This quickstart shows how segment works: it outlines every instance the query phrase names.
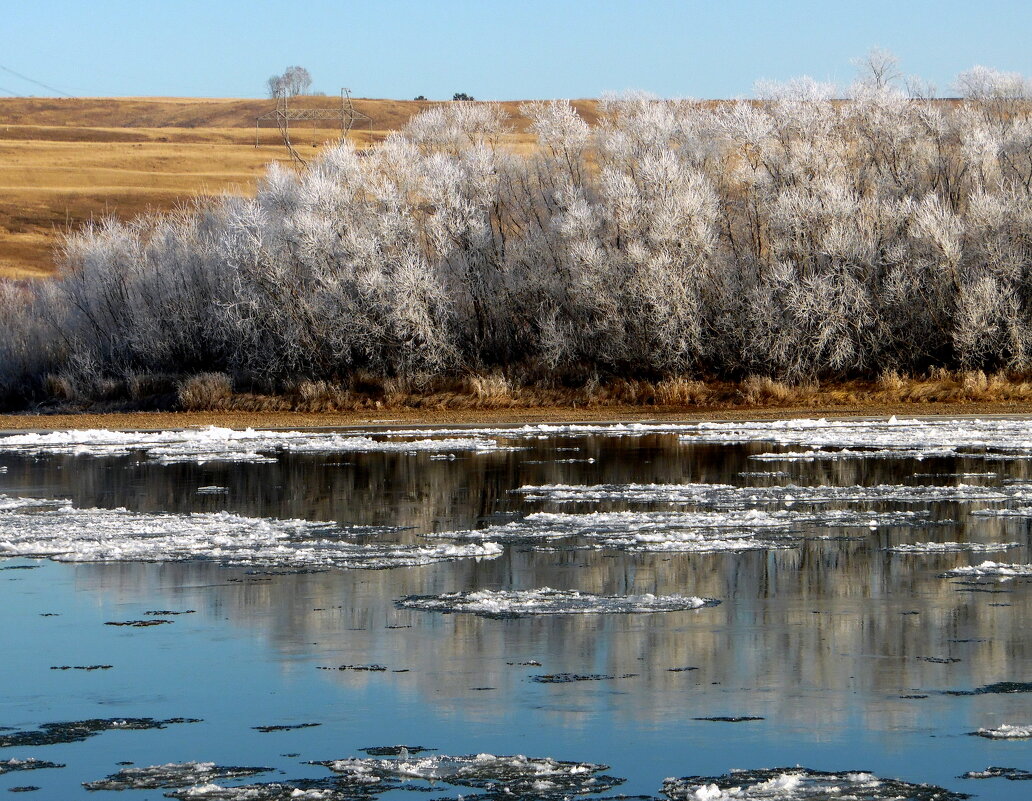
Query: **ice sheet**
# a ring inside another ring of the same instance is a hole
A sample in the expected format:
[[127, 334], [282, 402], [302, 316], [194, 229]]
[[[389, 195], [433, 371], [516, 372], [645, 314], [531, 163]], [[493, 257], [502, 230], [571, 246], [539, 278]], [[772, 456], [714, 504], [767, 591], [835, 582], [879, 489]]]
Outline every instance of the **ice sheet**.
[[739, 423], [703, 423], [688, 427], [680, 434], [687, 443], [733, 443], [768, 442], [787, 447], [803, 446], [803, 452], [761, 454], [752, 458], [778, 460], [868, 458], [922, 458], [963, 454], [975, 457], [992, 458], [1003, 456], [1017, 458], [1032, 458], [1032, 434], [1026, 421], [1021, 419], [967, 419], [901, 420], [893, 417], [885, 421], [830, 421], [823, 419], [809, 419]]
[[984, 553], [1000, 551], [1020, 547], [1020, 543], [1015, 542], [997, 543], [999, 544], [970, 542], [966, 543], [948, 541], [946, 542], [921, 542], [909, 544], [901, 544], [883, 549], [893, 553], [916, 554], [932, 554], [954, 552], [965, 552]]
[[587, 514], [535, 513], [513, 522], [481, 529], [435, 535], [470, 540], [501, 542], [530, 542], [575, 537], [586, 541], [589, 547], [625, 548], [630, 550], [688, 552], [733, 551], [789, 547], [791, 543], [784, 541], [800, 517], [788, 511], [766, 512], [757, 509], [731, 512], [599, 512]]
[[220, 766], [210, 762], [184, 762], [150, 766], [125, 768], [100, 780], [86, 782], [82, 785], [88, 790], [95, 791], [105, 790], [114, 791], [187, 787], [203, 783], [209, 783], [214, 779], [236, 778], [250, 776], [271, 771], [271, 768], [257, 767]]
[[678, 595], [657, 596], [652, 594], [614, 596], [598, 595], [571, 590], [560, 590], [545, 587], [531, 590], [505, 591], [484, 590], [472, 592], [455, 592], [436, 595], [409, 595], [396, 602], [397, 607], [449, 613], [469, 613], [484, 617], [497, 618], [521, 617], [533, 615], [590, 614], [598, 613], [611, 614], [650, 613], [690, 610], [719, 604], [717, 599]]
[[358, 544], [347, 540], [348, 530], [329, 523], [284, 519], [244, 517], [226, 512], [185, 514], [133, 512], [125, 509], [74, 508], [70, 502], [35, 501], [30, 505], [0, 494], [0, 556], [46, 557], [67, 562], [212, 560], [228, 564], [303, 567], [385, 568], [421, 565], [458, 558], [489, 558], [499, 555], [503, 548], [494, 542], [404, 545], [391, 543]]
[[948, 791], [932, 785], [914, 784], [892, 779], [882, 779], [868, 772], [825, 772], [796, 767], [749, 771], [736, 771], [716, 777], [693, 776], [677, 779], [671, 778], [664, 781], [662, 792], [673, 801], [827, 801], [831, 799], [858, 801], [956, 801], [970, 796]]
[[1021, 739], [1032, 738], [1032, 725], [1021, 725], [1004, 724], [995, 728], [980, 728], [972, 734], [991, 739]]
[[963, 484], [937, 485], [920, 484], [910, 485], [895, 484], [866, 486], [809, 486], [785, 485], [758, 487], [700, 483], [690, 484], [633, 484], [572, 485], [562, 484], [540, 485], [524, 485], [517, 490], [526, 500], [556, 503], [588, 503], [611, 502], [636, 503], [664, 503], [698, 506], [717, 509], [742, 509], [768, 505], [854, 503], [1007, 502], [1032, 501], [1032, 484], [1018, 483], [1002, 486], [990, 486]]
[[13, 451], [36, 455], [59, 454], [106, 456], [140, 453], [162, 464], [186, 462], [271, 462], [274, 454], [281, 451], [309, 453], [389, 452], [403, 453], [418, 452], [442, 453], [495, 451], [504, 448], [496, 440], [469, 432], [463, 437], [426, 436], [428, 432], [420, 432], [422, 439], [403, 438], [391, 432], [378, 434], [307, 431], [275, 431], [248, 429], [238, 430], [213, 426], [204, 428], [148, 432], [126, 432], [97, 429], [21, 434], [0, 437], [0, 452]]
[[1017, 577], [1032, 576], [1032, 564], [1007, 564], [990, 561], [985, 561], [978, 565], [958, 567], [945, 572], [941, 577], [996, 578], [1002, 580], [1007, 580]]

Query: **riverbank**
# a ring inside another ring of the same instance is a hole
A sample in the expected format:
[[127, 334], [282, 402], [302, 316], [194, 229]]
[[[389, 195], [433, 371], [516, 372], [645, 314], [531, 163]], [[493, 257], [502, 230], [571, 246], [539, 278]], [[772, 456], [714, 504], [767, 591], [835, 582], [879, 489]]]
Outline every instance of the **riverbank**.
[[192, 412], [139, 412], [0, 415], [0, 430], [137, 429], [170, 429], [199, 426], [282, 429], [317, 428], [444, 426], [516, 425], [549, 423], [662, 421], [667, 422], [711, 420], [720, 421], [813, 418], [967, 416], [1032, 415], [1032, 402], [1003, 402], [864, 404], [803, 406], [679, 407], [648, 407], [629, 405], [590, 407], [552, 407], [456, 410], [392, 409], [310, 413], [274, 411], [270, 412], [222, 411]]

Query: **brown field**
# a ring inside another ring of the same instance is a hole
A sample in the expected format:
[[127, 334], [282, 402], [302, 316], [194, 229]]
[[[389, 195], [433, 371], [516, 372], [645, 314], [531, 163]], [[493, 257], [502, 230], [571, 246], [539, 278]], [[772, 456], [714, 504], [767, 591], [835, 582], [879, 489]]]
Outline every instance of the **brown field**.
[[[72, 99], [0, 98], [0, 277], [25, 278], [49, 276], [55, 268], [53, 250], [61, 235], [89, 221], [111, 215], [126, 219], [145, 213], [170, 209], [198, 195], [252, 191], [269, 161], [290, 162], [274, 127], [262, 128], [259, 148], [255, 147], [255, 117], [275, 107], [270, 100], [167, 98], [78, 98]], [[380, 140], [433, 102], [355, 99], [355, 109], [372, 119], [348, 135], [361, 147]], [[340, 134], [338, 130], [313, 128], [313, 123], [297, 123], [291, 138], [302, 154], [313, 153]], [[499, 104], [514, 118], [513, 144], [528, 142], [526, 119], [519, 116], [519, 100]], [[299, 98], [298, 107], [339, 108], [338, 97]], [[576, 101], [577, 108], [590, 123], [598, 117], [596, 101]]]

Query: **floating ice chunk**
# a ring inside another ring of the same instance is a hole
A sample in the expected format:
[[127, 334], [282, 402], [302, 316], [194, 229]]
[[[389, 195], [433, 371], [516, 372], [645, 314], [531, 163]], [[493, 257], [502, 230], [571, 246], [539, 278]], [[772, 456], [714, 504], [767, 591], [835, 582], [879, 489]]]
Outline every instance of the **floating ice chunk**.
[[817, 512], [789, 509], [729, 508], [723, 511], [646, 511], [597, 512], [584, 514], [537, 512], [516, 521], [475, 530], [430, 535], [465, 539], [507, 542], [529, 542], [577, 537], [589, 546], [649, 551], [697, 552], [732, 551], [793, 547], [792, 542], [801, 536], [802, 527], [830, 528], [929, 525], [927, 512], [880, 512], [845, 510], [825, 510]]
[[212, 783], [198, 785], [165, 793], [166, 797], [195, 801], [351, 801], [375, 795], [362, 793], [362, 788], [347, 786], [340, 786], [332, 780], [298, 780], [253, 784], [228, 787]]
[[994, 478], [1000, 475], [996, 472], [944, 472], [942, 473], [914, 473], [915, 477], [933, 478], [948, 477], [973, 478]]
[[[214, 560], [225, 564], [303, 567], [385, 568], [421, 565], [459, 558], [491, 558], [499, 555], [503, 549], [495, 542], [404, 545], [389, 543], [359, 544], [342, 539], [349, 533], [333, 524], [299, 520], [245, 517], [226, 512], [185, 514], [131, 512], [125, 509], [74, 508], [68, 503], [54, 502], [37, 510], [13, 502], [8, 510], [0, 506], [0, 556], [30, 556], [70, 562]], [[9, 499], [0, 495], [0, 505]]]
[[908, 544], [902, 544], [885, 548], [884, 551], [907, 554], [931, 554], [953, 552], [974, 552], [978, 553], [1000, 551], [1020, 547], [1020, 543], [1015, 542], [995, 543], [965, 543], [951, 542], [923, 542]]
[[85, 788], [92, 791], [105, 790], [113, 791], [188, 787], [202, 783], [209, 783], [214, 779], [235, 778], [251, 776], [273, 770], [266, 767], [219, 766], [211, 762], [187, 762], [183, 763], [170, 763], [154, 766], [125, 768], [100, 780], [82, 783]]
[[970, 690], [949, 690], [943, 691], [944, 694], [955, 696], [970, 696], [992, 694], [1017, 694], [1032, 693], [1032, 683], [1028, 682], [1003, 681], [981, 686]]
[[973, 516], [981, 517], [1002, 518], [1028, 518], [1032, 517], [1032, 506], [1024, 506], [1013, 508], [1000, 508], [982, 509], [972, 512]]
[[575, 485], [555, 484], [551, 485], [526, 485], [516, 490], [528, 500], [555, 503], [623, 502], [628, 503], [665, 503], [691, 505], [720, 509], [741, 509], [765, 505], [882, 502], [910, 503], [945, 502], [994, 502], [1032, 500], [1032, 485], [1020, 484], [1001, 487], [962, 484], [942, 486], [931, 485], [817, 486], [795, 486], [738, 487], [722, 484], [625, 484]]
[[424, 781], [442, 781], [452, 785], [480, 789], [492, 798], [521, 799], [560, 799], [575, 795], [603, 792], [621, 783], [622, 779], [601, 774], [608, 766], [599, 764], [558, 761], [550, 758], [530, 758], [522, 755], [510, 756], [496, 756], [489, 753], [463, 756], [438, 756], [404, 760], [378, 759], [347, 759], [315, 763], [324, 765], [346, 779]]
[[638, 437], [653, 434], [678, 434], [688, 443], [726, 443], [767, 442], [810, 449], [792, 454], [767, 454], [770, 459], [863, 458], [923, 457], [962, 454], [987, 457], [1032, 458], [1032, 438], [1022, 420], [935, 419], [925, 420], [852, 421], [796, 420], [744, 423], [569, 425], [533, 425], [493, 428], [400, 429], [377, 432], [281, 432], [212, 428], [154, 432], [124, 432], [88, 430], [0, 436], [0, 451], [110, 455], [140, 451], [164, 463], [180, 461], [270, 461], [269, 453], [284, 450], [324, 453], [359, 451], [481, 452], [503, 448], [498, 439], [516, 440], [568, 435], [585, 436]]
[[8, 512], [20, 509], [28, 509], [57, 508], [70, 506], [71, 501], [65, 500], [39, 499], [28, 497], [15, 497], [4, 495], [0, 495], [0, 512]]
[[662, 791], [671, 801], [823, 801], [840, 798], [852, 801], [956, 801], [970, 797], [965, 794], [952, 792], [933, 785], [913, 784], [898, 780], [882, 779], [866, 772], [827, 772], [798, 768], [778, 768], [768, 770], [736, 771], [717, 777], [694, 776], [676, 779], [670, 778], [664, 781]]
[[228, 494], [229, 490], [227, 487], [214, 485], [202, 486], [197, 488], [196, 493], [199, 494], [213, 495], [222, 494]]
[[61, 768], [65, 767], [65, 765], [34, 758], [28, 758], [26, 759], [18, 759], [0, 760], [0, 775], [17, 771], [23, 771], [40, 769]]
[[1015, 577], [1032, 576], [1032, 564], [1007, 564], [985, 561], [979, 565], [958, 567], [945, 572], [940, 576], [949, 578], [956, 577], [995, 578], [1005, 581]]
[[265, 462], [276, 461], [271, 455], [281, 451], [308, 453], [388, 452], [406, 453], [413, 452], [447, 453], [452, 452], [484, 452], [504, 449], [495, 439], [474, 434], [458, 438], [427, 437], [424, 430], [422, 439], [406, 439], [390, 432], [375, 435], [369, 434], [316, 431], [272, 431], [249, 429], [238, 430], [211, 426], [204, 428], [151, 432], [125, 432], [94, 429], [25, 434], [0, 437], [0, 451], [12, 451], [33, 454], [65, 454], [99, 456], [123, 455], [138, 452], [162, 464], [186, 462]]
[[980, 728], [971, 734], [978, 736], [993, 739], [1021, 739], [1032, 738], [1032, 725], [1020, 725], [1004, 724], [996, 728]]
[[548, 485], [525, 485], [515, 490], [529, 501], [545, 501], [553, 503], [579, 503], [617, 500], [636, 503], [648, 503], [661, 502], [695, 504], [711, 503], [721, 492], [732, 493], [737, 489], [731, 485], [698, 483], [700, 484], [675, 484], [575, 485], [558, 484]]
[[498, 618], [519, 617], [531, 615], [590, 614], [596, 613], [619, 614], [681, 611], [716, 605], [720, 602], [714, 599], [679, 595], [658, 596], [650, 594], [615, 596], [597, 595], [570, 590], [558, 590], [546, 587], [534, 590], [457, 592], [434, 595], [409, 595], [397, 601], [397, 607], [449, 613], [469, 613], [484, 617]]
[[886, 421], [832, 421], [811, 419], [734, 423], [703, 423], [685, 427], [681, 434], [682, 441], [693, 443], [733, 443], [768, 442], [786, 446], [803, 446], [807, 451], [762, 454], [752, 458], [776, 460], [871, 458], [920, 458], [957, 455], [993, 458], [1003, 456], [1010, 458], [1032, 458], [1032, 442], [1026, 420], [1018, 419], [968, 419], [900, 420], [891, 418]]
[[786, 538], [795, 521], [791, 513], [746, 510], [733, 512], [600, 512], [588, 514], [535, 513], [517, 521], [482, 529], [433, 535], [455, 538], [504, 542], [536, 541], [564, 538], [582, 538], [592, 547], [624, 548], [632, 550], [694, 552], [761, 549], [789, 547], [788, 543], [757, 537], [761, 532]]
[[959, 778], [1004, 778], [1010, 781], [1027, 781], [1032, 780], [1032, 771], [1025, 770], [1024, 768], [1012, 768], [990, 767], [983, 770], [970, 770], [966, 773], [962, 774]]
[[51, 745], [83, 741], [102, 732], [117, 730], [135, 730], [162, 729], [171, 724], [192, 723], [201, 722], [197, 719], [185, 718], [174, 718], [163, 720], [148, 718], [111, 718], [109, 719], [90, 719], [77, 721], [45, 723], [35, 730], [13, 731], [0, 731], [0, 747], [18, 747]]
[[901, 459], [906, 458], [920, 460], [927, 458], [940, 457], [945, 458], [959, 455], [957, 449], [947, 448], [887, 448], [866, 450], [853, 448], [841, 448], [833, 450], [812, 449], [803, 451], [768, 452], [749, 455], [749, 459], [759, 461], [798, 462], [861, 459], [867, 460], [878, 459]]
[[958, 778], [973, 779], [1002, 778], [1013, 781], [1023, 781], [1032, 780], [1032, 772], [1024, 769], [994, 766], [991, 766], [981, 771], [970, 771], [963, 774]]

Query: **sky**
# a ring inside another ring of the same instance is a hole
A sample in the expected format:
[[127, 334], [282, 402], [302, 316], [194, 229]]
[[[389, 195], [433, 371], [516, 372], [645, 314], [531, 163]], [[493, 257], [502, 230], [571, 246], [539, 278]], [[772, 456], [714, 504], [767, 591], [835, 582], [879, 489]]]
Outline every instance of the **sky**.
[[0, 95], [264, 97], [266, 78], [296, 64], [310, 70], [314, 90], [335, 94], [345, 85], [358, 97], [450, 99], [457, 91], [485, 100], [596, 97], [606, 92], [645, 90], [663, 97], [729, 98], [750, 96], [756, 80], [784, 80], [805, 75], [847, 86], [856, 73], [851, 61], [877, 45], [898, 55], [903, 74], [921, 76], [949, 96], [955, 75], [977, 64], [1032, 75], [1032, 3], [1028, 0], [849, 0], [594, 0], [364, 0], [360, 2], [319, 0], [5, 0], [0, 30]]

